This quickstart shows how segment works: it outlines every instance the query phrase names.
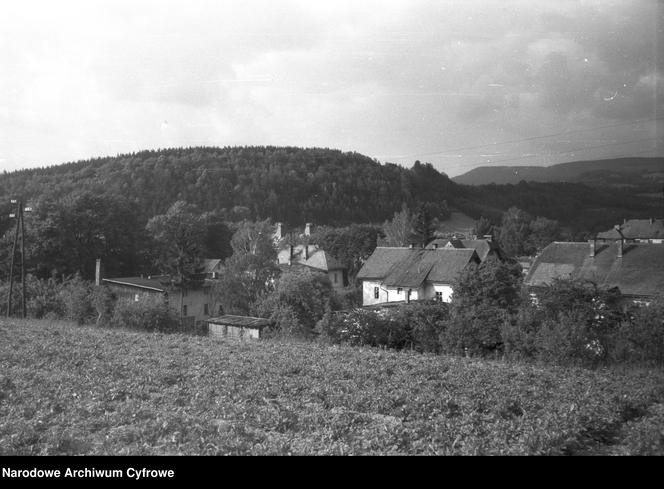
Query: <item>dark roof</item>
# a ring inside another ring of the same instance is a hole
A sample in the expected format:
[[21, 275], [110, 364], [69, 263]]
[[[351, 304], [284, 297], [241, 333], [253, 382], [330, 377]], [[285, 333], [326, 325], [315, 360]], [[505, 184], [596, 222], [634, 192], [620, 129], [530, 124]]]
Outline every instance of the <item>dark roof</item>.
[[623, 294], [633, 296], [654, 296], [664, 292], [664, 244], [639, 243], [625, 245], [622, 258], [618, 258], [619, 242], [597, 246], [594, 257], [590, 256], [589, 243], [555, 242], [547, 246], [535, 260], [526, 277], [525, 284], [534, 287], [550, 285], [554, 278], [590, 280], [602, 287], [609, 288], [618, 287]]
[[407, 287], [412, 288], [421, 286], [424, 281], [443, 283], [452, 283], [460, 272], [472, 261], [480, 262], [474, 249], [460, 249], [450, 248], [426, 249], [394, 248], [378, 247], [364, 265], [358, 274], [358, 279], [374, 279], [381, 280], [384, 285], [391, 287]]
[[361, 268], [357, 276], [358, 279], [382, 279], [387, 276], [389, 272], [396, 263], [400, 262], [419, 250], [399, 247], [377, 247]]
[[310, 258], [300, 263], [316, 269], [325, 271], [334, 270], [341, 270], [346, 268], [344, 265], [324, 250], [319, 250], [308, 256]]
[[474, 249], [477, 253], [481, 261], [485, 261], [491, 251], [495, 251], [499, 258], [503, 259], [504, 255], [499, 247], [497, 242], [486, 239], [465, 239], [453, 238], [449, 239], [439, 238], [429, 243], [426, 248], [429, 249], [448, 247], [459, 249]]
[[664, 239], [664, 219], [635, 219], [628, 220], [623, 224], [619, 226], [620, 233], [615, 227], [607, 231], [598, 233], [596, 238], [610, 240], [621, 239], [621, 235], [626, 239]]
[[269, 319], [245, 316], [226, 315], [207, 319], [206, 322], [215, 324], [260, 329], [273, 324]]
[[160, 292], [165, 292], [165, 287], [160, 280], [150, 278], [136, 277], [120, 277], [122, 278], [102, 279], [103, 282], [119, 285], [128, 286], [139, 288], [152, 290]]

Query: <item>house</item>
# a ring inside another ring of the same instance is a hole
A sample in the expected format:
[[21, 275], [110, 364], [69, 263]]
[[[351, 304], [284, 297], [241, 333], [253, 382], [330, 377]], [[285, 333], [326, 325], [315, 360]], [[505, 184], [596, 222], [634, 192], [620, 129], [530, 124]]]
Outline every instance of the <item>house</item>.
[[363, 306], [394, 302], [408, 302], [416, 300], [434, 299], [450, 303], [453, 290], [453, 285], [460, 272], [472, 263], [480, 264], [480, 259], [475, 249], [450, 247], [430, 248], [377, 247], [358, 273], [357, 278], [362, 282]]
[[659, 244], [635, 242], [631, 243], [621, 240], [604, 243], [593, 239], [588, 242], [554, 242], [547, 246], [535, 260], [526, 276], [525, 283], [534, 294], [549, 285], [557, 278], [586, 280], [591, 281], [603, 288], [618, 288], [622, 294], [636, 302], [647, 302], [656, 296], [664, 293], [664, 246]]
[[462, 239], [456, 238], [446, 239], [442, 238], [436, 239], [429, 243], [426, 247], [428, 249], [434, 249], [446, 247], [460, 249], [474, 249], [477, 253], [482, 263], [490, 257], [494, 257], [502, 261], [506, 260], [506, 255], [502, 250], [496, 241], [495, 242], [489, 234], [482, 239]]
[[291, 245], [279, 251], [278, 256], [278, 263], [283, 271], [287, 271], [290, 267], [301, 266], [327, 274], [333, 287], [337, 288], [341, 288], [345, 286], [347, 281], [347, 268], [335, 258], [327, 252], [321, 249], [317, 245], [306, 244], [295, 246]]
[[205, 274], [205, 278], [210, 279], [218, 279], [221, 274], [223, 270], [223, 261], [220, 259], [213, 259], [207, 258], [202, 260], [200, 271], [201, 273]]
[[208, 331], [209, 336], [218, 338], [227, 337], [233, 338], [260, 339], [263, 333], [264, 328], [271, 326], [273, 324], [269, 319], [243, 316], [226, 315], [207, 319]]
[[184, 325], [194, 325], [210, 317], [213, 312], [213, 308], [215, 301], [212, 291], [213, 281], [209, 280], [204, 280], [194, 285], [183, 287], [165, 276], [148, 276], [147, 278], [141, 277], [127, 277], [102, 279], [101, 283], [109, 288], [117, 297], [137, 301], [144, 297], [155, 297], [165, 302], [178, 315], [182, 315]]
[[623, 225], [616, 225], [613, 229], [596, 234], [596, 239], [603, 241], [615, 241], [620, 240], [632, 242], [642, 242], [649, 243], [664, 244], [664, 219], [640, 219], [624, 220]]

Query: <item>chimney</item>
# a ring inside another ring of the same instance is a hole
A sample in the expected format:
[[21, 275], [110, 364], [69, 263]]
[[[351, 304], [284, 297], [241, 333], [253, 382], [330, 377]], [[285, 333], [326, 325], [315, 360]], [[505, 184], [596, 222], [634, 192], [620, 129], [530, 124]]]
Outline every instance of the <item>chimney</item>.
[[618, 258], [622, 258], [623, 257], [624, 249], [624, 240], [622, 239], [619, 240], [618, 254]]
[[282, 224], [281, 222], [277, 222], [276, 225], [276, 231], [274, 236], [276, 240], [281, 240], [282, 238]]
[[414, 247], [414, 243], [410, 243], [409, 245], [409, 249], [413, 249]]
[[311, 232], [311, 223], [306, 223], [305, 226], [305, 230], [304, 232], [305, 236], [310, 236]]
[[434, 248], [432, 249], [436, 249], [438, 248], [438, 244], [437, 243], [433, 243], [432, 247]]
[[102, 273], [102, 268], [101, 259], [97, 257], [96, 261], [95, 272], [95, 284], [96, 286], [100, 286], [103, 278]]
[[589, 239], [588, 241], [590, 249], [589, 255], [590, 257], [594, 257], [596, 252], [596, 240], [594, 239]]

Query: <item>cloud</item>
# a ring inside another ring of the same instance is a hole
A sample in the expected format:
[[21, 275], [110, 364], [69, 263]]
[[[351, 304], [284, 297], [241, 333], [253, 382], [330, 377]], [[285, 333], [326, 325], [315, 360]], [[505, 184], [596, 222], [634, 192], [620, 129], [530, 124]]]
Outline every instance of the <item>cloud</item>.
[[[406, 164], [423, 155], [452, 175], [487, 162], [488, 147], [454, 152], [453, 163], [446, 155], [450, 149], [468, 147], [522, 139], [522, 144], [496, 146], [497, 161], [532, 153], [541, 157], [515, 161], [531, 164], [554, 163], [556, 148], [570, 147], [559, 139], [527, 141], [537, 135], [569, 131], [568, 139], [579, 148], [591, 128], [653, 117], [661, 107], [662, 67], [657, 64], [656, 47], [662, 36], [661, 4], [654, 1], [562, 1], [558, 2], [442, 0], [346, 0], [320, 3], [308, 0], [198, 1], [81, 1], [41, 2], [9, 2], [0, 21], [0, 146], [5, 169], [170, 145], [284, 144], [335, 147]], [[615, 142], [653, 133], [652, 125], [617, 127], [605, 136]], [[595, 149], [582, 156], [603, 156], [612, 153]], [[625, 149], [613, 145], [613, 155]]]

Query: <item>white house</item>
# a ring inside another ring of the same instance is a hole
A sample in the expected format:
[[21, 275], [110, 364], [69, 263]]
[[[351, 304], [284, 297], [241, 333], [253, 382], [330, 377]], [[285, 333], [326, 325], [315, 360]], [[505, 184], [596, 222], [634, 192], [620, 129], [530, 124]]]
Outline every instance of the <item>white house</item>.
[[474, 249], [460, 249], [449, 247], [427, 249], [386, 247], [378, 247], [365, 263], [356, 277], [362, 282], [363, 306], [395, 302], [406, 302], [433, 299], [450, 303], [453, 291], [453, 285], [460, 272], [472, 263], [480, 264], [480, 258]]

